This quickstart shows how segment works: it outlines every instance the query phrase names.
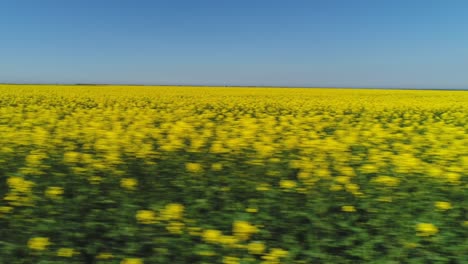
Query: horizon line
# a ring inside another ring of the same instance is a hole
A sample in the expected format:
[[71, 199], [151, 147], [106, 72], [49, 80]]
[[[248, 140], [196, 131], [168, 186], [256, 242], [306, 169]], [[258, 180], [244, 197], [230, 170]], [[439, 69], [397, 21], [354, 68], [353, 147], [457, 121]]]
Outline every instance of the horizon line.
[[36, 85], [77, 86], [161, 86], [184, 87], [213, 87], [250, 88], [299, 88], [318, 89], [322, 88], [329, 89], [365, 89], [388, 90], [431, 90], [454, 91], [467, 91], [468, 88], [426, 88], [404, 87], [382, 87], [366, 86], [362, 87], [358, 86], [299, 86], [265, 85], [227, 85], [225, 84], [221, 85], [181, 84], [149, 84], [127, 83], [60, 83], [52, 83], [48, 82], [40, 83], [30, 83], [8, 82], [0, 82], [0, 85]]

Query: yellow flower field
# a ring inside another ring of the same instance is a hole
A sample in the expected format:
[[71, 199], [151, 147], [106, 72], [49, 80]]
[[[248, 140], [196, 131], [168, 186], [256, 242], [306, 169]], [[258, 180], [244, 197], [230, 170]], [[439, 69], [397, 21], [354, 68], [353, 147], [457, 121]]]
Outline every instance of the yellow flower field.
[[106, 86], [0, 85], [0, 247], [0, 259], [10, 263], [103, 263], [467, 263], [468, 179], [468, 91], [438, 91], [278, 88]]

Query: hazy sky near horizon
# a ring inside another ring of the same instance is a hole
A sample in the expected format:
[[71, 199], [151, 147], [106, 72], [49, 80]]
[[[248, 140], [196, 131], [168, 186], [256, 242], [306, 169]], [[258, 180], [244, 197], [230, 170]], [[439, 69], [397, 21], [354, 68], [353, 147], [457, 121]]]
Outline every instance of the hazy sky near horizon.
[[468, 88], [468, 1], [458, 0], [435, 1], [425, 0], [396, 0], [390, 1], [350, 0], [165, 0], [0, 0], [0, 82], [39, 83], [127, 83], [150, 84], [248, 85], [302, 86], [444, 88]]

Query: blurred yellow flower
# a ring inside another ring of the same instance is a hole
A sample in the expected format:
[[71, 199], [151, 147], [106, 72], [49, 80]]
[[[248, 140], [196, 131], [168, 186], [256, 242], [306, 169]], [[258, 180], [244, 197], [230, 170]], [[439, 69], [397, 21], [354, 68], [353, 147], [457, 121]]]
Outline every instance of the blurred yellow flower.
[[439, 232], [438, 228], [434, 225], [430, 223], [418, 223], [416, 226], [417, 235], [420, 236], [431, 236], [436, 234]]
[[26, 180], [21, 177], [13, 176], [14, 177], [10, 177], [7, 179], [7, 183], [10, 187], [11, 188], [18, 192], [25, 193], [31, 192], [31, 190], [34, 185], [34, 184], [32, 181]]
[[217, 254], [214, 251], [210, 250], [200, 250], [202, 251], [197, 251], [196, 254], [202, 256], [214, 256]]
[[45, 192], [45, 195], [50, 198], [53, 199], [59, 199], [63, 193], [64, 192], [62, 187], [48, 187]]
[[399, 185], [400, 181], [398, 178], [389, 176], [376, 176], [372, 181], [378, 184], [380, 184], [385, 186], [394, 187]]
[[127, 258], [123, 259], [120, 263], [121, 264], [142, 264], [144, 263], [142, 259], [140, 258]]
[[354, 193], [358, 192], [360, 188], [359, 185], [352, 183], [348, 183], [350, 184], [346, 184], [345, 187], [348, 192]]
[[407, 248], [415, 248], [419, 247], [419, 244], [418, 243], [410, 242], [406, 242], [408, 243], [404, 243], [404, 246]]
[[211, 167], [213, 171], [221, 171], [223, 167], [224, 166], [220, 163], [213, 163]]
[[78, 162], [80, 155], [80, 153], [72, 151], [69, 151], [64, 153], [64, 162], [69, 163], [74, 163]]
[[378, 196], [377, 201], [384, 202], [392, 202], [393, 200], [393, 198], [388, 196], [382, 196], [380, 197], [379, 198]]
[[28, 240], [28, 247], [31, 249], [39, 251], [47, 250], [46, 249], [50, 244], [49, 238], [45, 237], [34, 237]]
[[251, 235], [259, 231], [258, 230], [255, 226], [254, 226], [249, 223], [250, 222], [244, 221], [235, 221], [233, 224], [233, 233], [236, 238], [242, 241], [247, 240], [249, 239]]
[[281, 180], [279, 184], [281, 188], [288, 189], [289, 189], [293, 188], [297, 186], [297, 183], [295, 181], [291, 180]]
[[9, 206], [0, 206], [0, 214], [2, 214], [3, 212], [3, 214], [11, 212], [13, 209], [13, 207]]
[[88, 179], [91, 184], [96, 185], [101, 183], [103, 179], [102, 177], [98, 176], [90, 176]]
[[226, 256], [224, 257], [223, 258], [222, 263], [225, 264], [238, 264], [240, 263], [240, 259], [238, 257]]
[[267, 191], [271, 189], [271, 186], [269, 184], [263, 183], [259, 185], [256, 188], [257, 191]]
[[251, 254], [258, 255], [262, 254], [265, 250], [266, 247], [265, 246], [262, 242], [252, 242], [248, 244], [247, 248], [249, 253]]
[[203, 171], [203, 169], [201, 165], [202, 164], [196, 163], [186, 163], [186, 170], [193, 173], [198, 173]]
[[436, 208], [443, 211], [451, 209], [452, 207], [451, 203], [443, 201], [436, 201], [438, 202], [434, 202], [436, 203], [434, 204]]
[[122, 178], [120, 182], [121, 187], [126, 189], [129, 190], [135, 190], [138, 184], [138, 181], [134, 178]]
[[188, 228], [188, 233], [193, 236], [200, 236], [202, 235], [201, 228], [199, 227], [188, 227], [187, 230]]
[[356, 208], [354, 206], [348, 205], [344, 205], [346, 206], [342, 206], [341, 209], [342, 211], [347, 212], [356, 212]]
[[456, 184], [460, 183], [460, 181], [461, 175], [457, 173], [453, 172], [448, 172], [447, 174], [446, 172], [446, 176], [445, 174], [447, 180], [452, 183]]
[[350, 177], [348, 176], [338, 176], [333, 179], [338, 183], [342, 184], [346, 184], [350, 182]]
[[331, 191], [340, 191], [344, 189], [342, 185], [334, 184], [332, 184], [329, 189]]
[[161, 213], [162, 219], [167, 220], [176, 219], [180, 219], [183, 217], [184, 207], [183, 205], [176, 203], [171, 203], [167, 205], [164, 208]]
[[72, 257], [75, 253], [74, 249], [70, 248], [59, 248], [57, 251], [57, 256], [64, 257]]
[[222, 235], [221, 231], [212, 229], [206, 229], [208, 230], [204, 230], [202, 234], [202, 239], [207, 242], [212, 243], [217, 243]]
[[259, 209], [250, 207], [246, 209], [246, 212], [251, 213], [256, 213], [259, 211], [257, 210]]
[[219, 243], [226, 245], [233, 245], [237, 243], [238, 242], [237, 238], [233, 236], [223, 235], [218, 239]]
[[142, 224], [153, 224], [157, 222], [155, 213], [153, 211], [149, 210], [139, 210], [138, 212], [137, 210], [136, 217], [137, 221]]
[[284, 250], [280, 248], [272, 248], [270, 252], [270, 255], [277, 257], [286, 257], [288, 255], [288, 251]]
[[166, 228], [170, 233], [175, 234], [181, 234], [183, 233], [183, 229], [185, 226], [185, 224], [180, 222], [170, 222], [166, 227]]

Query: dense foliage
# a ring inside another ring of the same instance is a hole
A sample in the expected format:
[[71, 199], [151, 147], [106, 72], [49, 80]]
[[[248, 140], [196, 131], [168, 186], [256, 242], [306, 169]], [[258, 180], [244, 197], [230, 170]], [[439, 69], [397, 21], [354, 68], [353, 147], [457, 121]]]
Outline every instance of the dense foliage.
[[226, 263], [468, 263], [468, 91], [412, 91], [321, 89], [83, 86], [5, 86], [0, 86], [0, 256], [2, 263]]

